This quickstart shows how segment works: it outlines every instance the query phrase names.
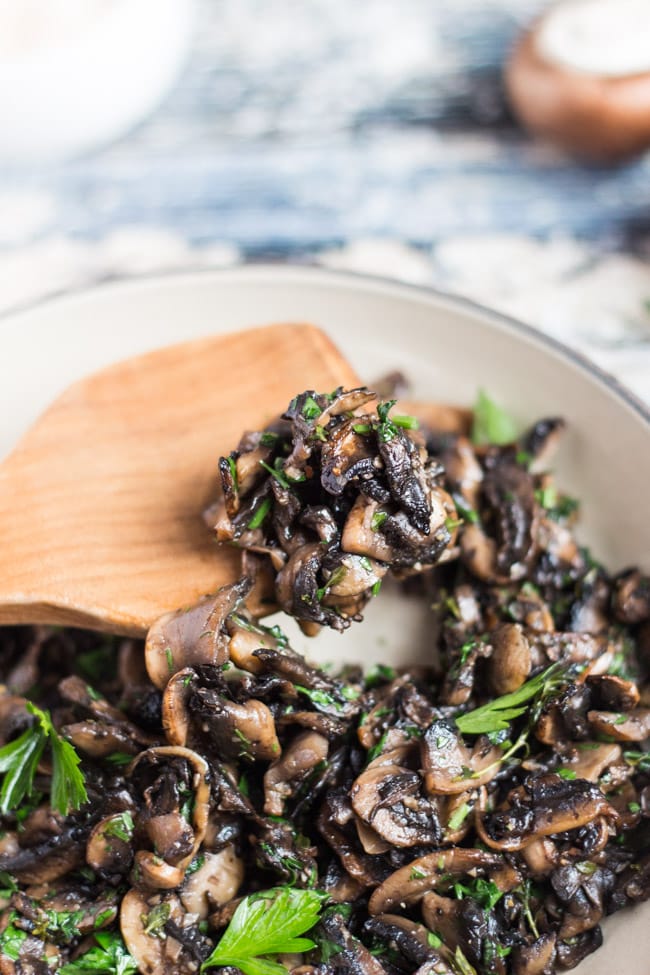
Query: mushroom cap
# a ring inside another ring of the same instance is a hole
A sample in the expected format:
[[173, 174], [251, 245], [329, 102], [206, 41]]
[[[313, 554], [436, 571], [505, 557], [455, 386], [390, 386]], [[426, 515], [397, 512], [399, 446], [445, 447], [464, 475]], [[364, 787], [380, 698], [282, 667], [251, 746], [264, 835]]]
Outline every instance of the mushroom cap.
[[573, 69], [550, 59], [539, 49], [538, 40], [543, 24], [543, 17], [517, 44], [507, 64], [505, 72], [506, 87], [515, 112], [526, 127], [576, 156], [603, 162], [611, 162], [637, 155], [650, 145], [650, 71], [619, 77], [607, 77]]

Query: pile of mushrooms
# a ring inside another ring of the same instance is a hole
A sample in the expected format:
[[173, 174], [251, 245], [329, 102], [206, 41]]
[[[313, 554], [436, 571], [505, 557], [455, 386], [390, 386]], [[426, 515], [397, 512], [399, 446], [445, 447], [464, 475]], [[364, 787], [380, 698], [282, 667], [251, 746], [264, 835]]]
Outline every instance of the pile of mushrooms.
[[[12, 954], [0, 958], [0, 973], [54, 972], [84, 956], [97, 931], [114, 932], [144, 974], [199, 972], [244, 896], [283, 884], [327, 893], [312, 952], [282, 960], [297, 975], [546, 975], [572, 968], [602, 943], [602, 918], [650, 895], [650, 658], [650, 583], [635, 568], [611, 577], [574, 539], [575, 503], [559, 494], [547, 469], [549, 454], [563, 427], [559, 420], [542, 420], [515, 444], [475, 446], [467, 436], [398, 426], [382, 430], [389, 414], [355, 413], [368, 402], [366, 391], [297, 397], [285, 418], [261, 434], [248, 435], [222, 467], [225, 495], [217, 518], [218, 532], [242, 546], [249, 575], [196, 605], [160, 618], [143, 645], [74, 631], [0, 629], [0, 747], [29, 725], [25, 694], [36, 683], [39, 701], [81, 756], [89, 802], [66, 817], [50, 810], [50, 768], [41, 764], [29, 808], [0, 817], [0, 945], [18, 930]], [[277, 599], [307, 626], [347, 626], [386, 571], [408, 576], [431, 605], [431, 666], [406, 669], [348, 667], [336, 675], [314, 666], [293, 650], [281, 630], [259, 622], [259, 582], [268, 569]], [[472, 715], [497, 701], [507, 719], [493, 730], [469, 731]], [[507, 711], [504, 694], [522, 702]]]

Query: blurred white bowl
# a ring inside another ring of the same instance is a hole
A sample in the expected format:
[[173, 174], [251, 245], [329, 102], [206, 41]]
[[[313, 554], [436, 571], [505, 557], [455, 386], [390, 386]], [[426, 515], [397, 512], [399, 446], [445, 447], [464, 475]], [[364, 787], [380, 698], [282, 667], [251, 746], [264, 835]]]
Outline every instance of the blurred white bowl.
[[83, 153], [119, 136], [151, 112], [174, 82], [188, 53], [193, 23], [194, 0], [62, 0], [24, 4], [22, 0], [6, 0], [0, 6], [0, 161], [6, 163], [36, 163], [49, 162]]

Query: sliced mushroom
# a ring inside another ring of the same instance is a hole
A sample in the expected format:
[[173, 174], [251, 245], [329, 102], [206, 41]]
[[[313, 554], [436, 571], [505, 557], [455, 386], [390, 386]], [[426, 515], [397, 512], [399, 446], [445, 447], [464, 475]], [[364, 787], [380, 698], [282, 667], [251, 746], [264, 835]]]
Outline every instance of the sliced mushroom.
[[53, 836], [45, 842], [25, 849], [21, 848], [16, 852], [0, 855], [0, 871], [5, 871], [13, 876], [22, 884], [33, 884], [50, 883], [62, 877], [69, 872], [83, 865], [84, 861], [85, 834], [77, 828], [69, 828], [60, 834]]
[[485, 789], [480, 792], [480, 814], [476, 818], [476, 828], [482, 841], [492, 849], [510, 851], [521, 850], [537, 838], [576, 829], [589, 823], [602, 816], [613, 822], [618, 818], [616, 812], [597, 787], [583, 780], [566, 780], [554, 774], [530, 776], [520, 793], [513, 797], [509, 809], [494, 812], [485, 816]]
[[96, 824], [90, 834], [86, 848], [86, 863], [94, 870], [105, 876], [115, 874], [126, 874], [130, 869], [133, 857], [131, 841], [133, 836], [134, 824], [131, 812], [128, 810], [105, 817]]
[[650, 578], [644, 576], [637, 570], [629, 570], [619, 575], [615, 581], [615, 585], [612, 606], [616, 618], [625, 624], [638, 624], [650, 619]]
[[334, 910], [325, 913], [320, 921], [328, 941], [336, 945], [338, 950], [333, 955], [335, 970], [352, 975], [385, 975], [385, 970], [381, 964], [359, 940], [353, 937], [344, 922], [343, 917]]
[[457, 795], [488, 782], [498, 771], [502, 756], [502, 750], [497, 746], [493, 746], [484, 736], [477, 739], [471, 752], [464, 743], [461, 734], [445, 721], [436, 721], [428, 727], [421, 741], [421, 759], [427, 793], [431, 795]]
[[120, 928], [126, 947], [136, 962], [141, 975], [194, 975], [198, 967], [195, 960], [183, 948], [181, 943], [166, 933], [166, 928], [172, 918], [182, 919], [184, 913], [179, 899], [172, 894], [163, 900], [159, 895], [148, 896], [142, 891], [131, 889], [123, 897], [120, 910]]
[[422, 783], [419, 774], [402, 764], [411, 748], [407, 745], [395, 748], [374, 759], [358, 777], [351, 788], [351, 802], [355, 813], [377, 833], [391, 844], [400, 847], [439, 842], [441, 835], [441, 828], [436, 807], [422, 795]]
[[594, 783], [598, 782], [601, 776], [610, 766], [615, 764], [621, 759], [622, 753], [621, 747], [616, 744], [598, 744], [590, 741], [588, 749], [578, 749], [576, 760], [571, 763], [571, 770], [575, 772], [577, 777]]
[[369, 918], [364, 925], [364, 930], [381, 942], [399, 952], [406, 961], [416, 966], [420, 966], [431, 960], [439, 960], [439, 954], [432, 946], [430, 940], [430, 932], [422, 925], [398, 915], [388, 913]]
[[503, 866], [504, 862], [502, 855], [478, 849], [457, 847], [449, 849], [442, 849], [415, 859], [390, 875], [373, 893], [370, 899], [368, 908], [371, 915], [381, 914], [416, 903], [428, 892], [436, 890], [440, 886], [448, 886], [454, 879], [469, 874], [475, 877], [484, 875], [488, 872], [497, 870]]
[[194, 699], [196, 715], [204, 732], [209, 735], [221, 758], [228, 760], [241, 756], [247, 759], [269, 761], [279, 757], [281, 749], [277, 736], [272, 712], [262, 701], [251, 699], [242, 703], [229, 700], [218, 692], [208, 688], [200, 688], [195, 692]]
[[329, 739], [313, 731], [306, 731], [301, 733], [286, 747], [282, 757], [273, 762], [264, 775], [264, 791], [265, 797], [264, 810], [267, 815], [284, 816], [284, 806], [286, 799], [295, 794], [296, 788], [323, 762], [327, 760], [329, 749]]
[[204, 920], [216, 907], [227, 903], [235, 897], [244, 879], [244, 863], [236, 854], [233, 846], [229, 845], [215, 853], [208, 852], [201, 854], [201, 863], [197, 870], [186, 878], [179, 895], [186, 910]]
[[[210, 804], [210, 772], [207, 762], [199, 755], [190, 749], [178, 746], [159, 746], [141, 752], [130, 766], [129, 773], [131, 777], [149, 762], [155, 768], [166, 761], [180, 760], [187, 763], [192, 773], [193, 800], [191, 818], [193, 841], [186, 853], [173, 864], [166, 864], [167, 870], [162, 866], [165, 862], [158, 856], [147, 851], [138, 851], [135, 864], [154, 881], [158, 878], [163, 883], [171, 883], [172, 871], [177, 869], [180, 873], [180, 878], [174, 886], [181, 882], [186, 868], [198, 851], [206, 835]], [[144, 859], [142, 853], [148, 854]]]
[[512, 953], [513, 975], [553, 975], [555, 969], [554, 964], [556, 953], [556, 933], [547, 933], [542, 935], [531, 944], [515, 946]]
[[594, 710], [588, 712], [587, 717], [590, 725], [595, 732], [613, 737], [618, 741], [629, 742], [641, 742], [650, 737], [650, 708], [638, 708], [627, 713], [620, 713]]
[[503, 695], [517, 690], [527, 679], [530, 673], [532, 664], [530, 645], [520, 625], [516, 623], [503, 623], [490, 633], [490, 639], [493, 649], [489, 662], [489, 674], [491, 686], [496, 695]]
[[235, 583], [223, 588], [214, 596], [208, 596], [189, 609], [167, 614], [158, 619], [148, 631], [145, 646], [145, 657], [148, 674], [155, 686], [162, 690], [172, 675], [185, 668], [205, 664], [220, 665], [228, 660], [229, 634], [225, 625], [226, 619], [248, 595], [253, 582], [245, 577]]

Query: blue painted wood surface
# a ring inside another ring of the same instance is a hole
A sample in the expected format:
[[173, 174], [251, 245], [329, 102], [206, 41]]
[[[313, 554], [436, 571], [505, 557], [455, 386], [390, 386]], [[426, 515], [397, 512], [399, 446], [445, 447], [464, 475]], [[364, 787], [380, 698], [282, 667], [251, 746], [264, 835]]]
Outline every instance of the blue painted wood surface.
[[365, 235], [387, 235], [425, 246], [454, 234], [506, 231], [542, 236], [561, 233], [597, 240], [603, 248], [638, 245], [650, 231], [650, 160], [615, 169], [586, 168], [526, 139], [514, 124], [504, 99], [500, 66], [518, 32], [544, 4], [537, 0], [305, 0], [201, 0], [192, 56], [174, 91], [149, 121], [114, 145], [88, 157], [53, 168], [0, 174], [3, 190], [40, 189], [55, 196], [56, 208], [47, 230], [78, 238], [97, 238], [122, 225], [145, 224], [171, 228], [192, 243], [229, 239], [250, 255], [295, 254]]

